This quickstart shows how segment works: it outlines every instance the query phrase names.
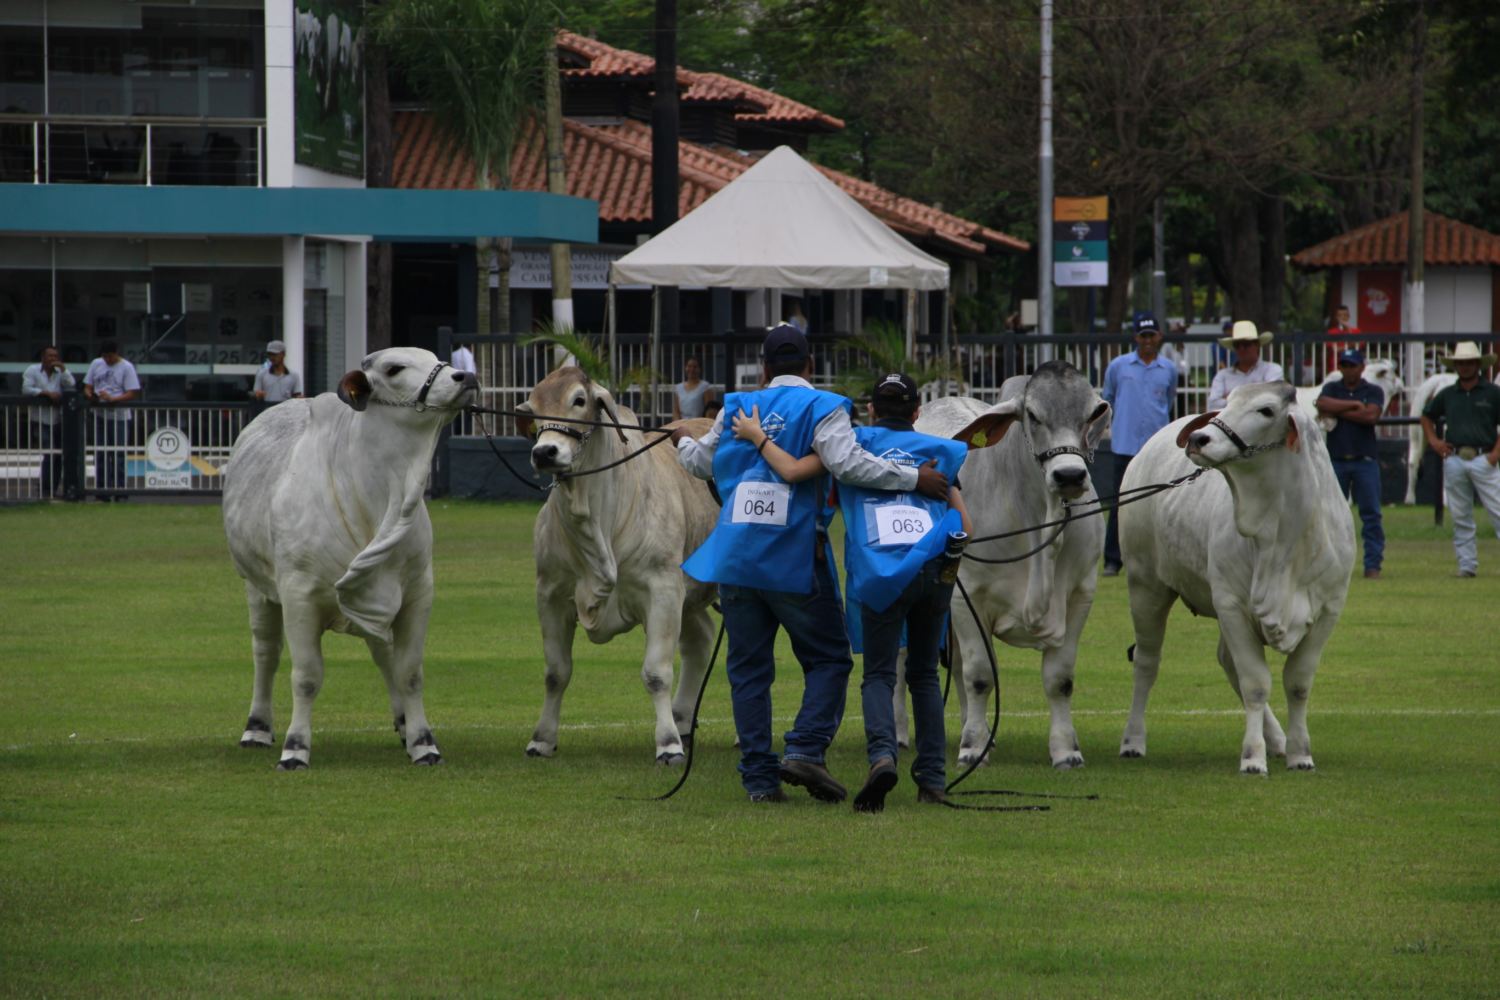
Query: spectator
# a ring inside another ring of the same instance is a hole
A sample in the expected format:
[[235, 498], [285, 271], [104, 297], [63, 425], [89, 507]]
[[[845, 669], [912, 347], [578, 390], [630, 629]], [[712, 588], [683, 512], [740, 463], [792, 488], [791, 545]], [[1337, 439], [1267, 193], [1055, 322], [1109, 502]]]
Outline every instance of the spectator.
[[117, 342], [107, 341], [101, 344], [100, 356], [91, 363], [84, 380], [84, 395], [92, 405], [102, 408], [104, 412], [93, 421], [96, 456], [96, 493], [102, 501], [125, 500], [126, 464], [125, 450], [129, 442], [129, 432], [134, 415], [126, 404], [139, 398], [141, 386], [134, 365], [120, 355]]
[[303, 396], [301, 377], [287, 368], [285, 364], [286, 345], [283, 341], [275, 340], [268, 343], [266, 350], [268, 366], [257, 373], [253, 389], [255, 398], [272, 404]]
[[1338, 353], [1342, 350], [1353, 348], [1357, 349], [1363, 346], [1355, 343], [1337, 343], [1337, 341], [1351, 341], [1362, 333], [1351, 321], [1349, 308], [1341, 303], [1336, 306], [1326, 332], [1329, 339], [1336, 342], [1328, 344], [1326, 351], [1324, 374], [1330, 373], [1335, 369]]
[[701, 362], [695, 357], [688, 357], [684, 363], [684, 380], [673, 387], [673, 421], [706, 416], [707, 404], [712, 401], [713, 387], [701, 380]]
[[56, 347], [48, 346], [43, 349], [40, 361], [28, 367], [23, 373], [22, 388], [23, 395], [39, 397], [38, 402], [29, 408], [34, 446], [45, 452], [42, 465], [42, 491], [44, 497], [54, 497], [60, 489], [62, 481], [62, 458], [58, 436], [60, 421], [59, 407], [64, 393], [75, 389], [75, 378], [64, 366]]
[[[1215, 371], [1232, 366], [1236, 363], [1236, 356], [1234, 351], [1225, 347], [1220, 343], [1214, 343], [1212, 349]], [[1232, 318], [1225, 318], [1221, 326], [1221, 333], [1225, 336], [1229, 336], [1232, 330], [1233, 322]]]
[[1381, 487], [1375, 425], [1384, 409], [1384, 392], [1364, 379], [1365, 359], [1361, 351], [1349, 347], [1339, 354], [1336, 364], [1343, 379], [1324, 384], [1316, 403], [1319, 413], [1336, 419], [1336, 425], [1328, 432], [1327, 445], [1339, 486], [1346, 498], [1350, 493], [1359, 510], [1362, 524], [1364, 576], [1369, 579], [1380, 579], [1384, 541], [1381, 508]]
[[1285, 380], [1281, 365], [1261, 360], [1261, 348], [1273, 339], [1271, 332], [1259, 333], [1253, 321], [1243, 320], [1234, 323], [1231, 336], [1219, 338], [1219, 344], [1234, 351], [1234, 364], [1216, 372], [1210, 389], [1207, 407], [1210, 411], [1222, 409], [1230, 392], [1242, 385]]
[[[1149, 312], [1141, 311], [1134, 316], [1135, 350], [1113, 360], [1106, 370], [1101, 396], [1114, 408], [1111, 434], [1113, 458], [1111, 497], [1118, 496], [1126, 468], [1151, 436], [1171, 421], [1177, 383], [1177, 368], [1160, 355], [1162, 339], [1156, 318]], [[1123, 563], [1118, 538], [1117, 505], [1112, 502], [1106, 532], [1103, 575], [1117, 576]]]
[[[1479, 373], [1496, 365], [1496, 353], [1481, 354], [1476, 342], [1459, 342], [1452, 355], [1443, 356], [1442, 362], [1457, 373], [1458, 382], [1441, 390], [1426, 407], [1420, 419], [1430, 447], [1443, 457], [1443, 474], [1448, 506], [1452, 516], [1459, 577], [1471, 578], [1477, 575], [1478, 559], [1473, 508], [1476, 495], [1487, 511], [1496, 534], [1500, 538], [1500, 432], [1500, 388]], [[1435, 427], [1439, 420], [1445, 424], [1440, 438]]]

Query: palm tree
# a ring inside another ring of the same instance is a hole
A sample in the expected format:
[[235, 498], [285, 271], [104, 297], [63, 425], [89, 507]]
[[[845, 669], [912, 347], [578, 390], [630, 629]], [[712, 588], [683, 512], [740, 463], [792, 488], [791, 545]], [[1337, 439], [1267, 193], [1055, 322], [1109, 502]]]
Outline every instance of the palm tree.
[[[409, 82], [428, 105], [438, 126], [469, 154], [474, 166], [474, 187], [478, 190], [505, 190], [510, 187], [512, 157], [518, 141], [542, 99], [545, 59], [552, 57], [557, 8], [551, 0], [389, 0], [375, 12], [376, 32]], [[489, 304], [489, 265], [493, 251], [499, 249], [498, 327], [509, 333], [509, 238], [476, 238], [477, 332], [489, 333], [492, 327]]]
[[955, 367], [943, 361], [930, 359], [914, 360], [906, 358], [906, 344], [904, 331], [899, 325], [877, 320], [866, 324], [863, 336], [841, 339], [839, 346], [864, 357], [864, 365], [846, 367], [834, 381], [833, 390], [858, 402], [866, 402], [871, 398], [876, 381], [889, 372], [903, 372], [911, 377], [919, 387], [941, 379], [950, 380], [956, 377]]

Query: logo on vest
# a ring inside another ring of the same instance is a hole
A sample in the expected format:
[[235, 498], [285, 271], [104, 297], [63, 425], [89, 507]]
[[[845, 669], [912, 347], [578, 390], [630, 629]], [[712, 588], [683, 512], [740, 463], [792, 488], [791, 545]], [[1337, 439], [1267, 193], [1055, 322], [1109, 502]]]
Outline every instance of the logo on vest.
[[762, 417], [760, 422], [762, 431], [774, 442], [786, 426], [786, 418], [774, 411]]
[[917, 466], [921, 464], [918, 457], [898, 447], [893, 447], [881, 453], [878, 457], [899, 465], [910, 466]]

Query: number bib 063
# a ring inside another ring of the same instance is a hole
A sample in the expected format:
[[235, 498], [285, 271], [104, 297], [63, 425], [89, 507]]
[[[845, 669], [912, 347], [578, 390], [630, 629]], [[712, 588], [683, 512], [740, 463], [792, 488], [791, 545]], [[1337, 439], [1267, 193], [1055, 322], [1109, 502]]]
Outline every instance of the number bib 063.
[[920, 507], [898, 504], [883, 504], [874, 508], [877, 532], [876, 544], [883, 546], [909, 546], [921, 540], [933, 527], [932, 518], [928, 511]]
[[785, 526], [787, 521], [791, 487], [783, 483], [741, 481], [737, 486], [732, 509], [732, 522]]

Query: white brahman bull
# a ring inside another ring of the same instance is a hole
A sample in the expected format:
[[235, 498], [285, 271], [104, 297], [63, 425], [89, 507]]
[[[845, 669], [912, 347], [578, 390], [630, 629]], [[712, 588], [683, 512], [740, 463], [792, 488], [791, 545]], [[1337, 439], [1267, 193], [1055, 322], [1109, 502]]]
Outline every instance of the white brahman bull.
[[374, 352], [342, 379], [337, 392], [283, 402], [261, 414], [239, 436], [225, 474], [223, 513], [232, 559], [246, 583], [255, 667], [253, 696], [241, 746], [272, 746], [272, 688], [285, 634], [292, 658], [293, 710], [278, 767], [287, 771], [309, 766], [312, 705], [323, 683], [322, 632], [330, 629], [363, 637], [387, 684], [395, 726], [413, 763], [436, 764], [441, 758], [423, 708], [423, 647], [433, 592], [430, 521], [423, 501], [433, 450], [443, 427], [476, 398], [475, 376], [454, 369], [426, 350], [406, 347]]
[[[1416, 503], [1416, 485], [1423, 455], [1427, 445], [1425, 434], [1419, 422], [1408, 427], [1408, 443], [1407, 488], [1404, 502], [1409, 505]], [[1426, 406], [1443, 388], [1456, 383], [1457, 375], [1451, 371], [1433, 375], [1424, 380], [1413, 394], [1409, 403], [1408, 416], [1419, 419]]]
[[[1369, 360], [1362, 378], [1384, 391], [1385, 406], [1389, 407], [1393, 400], [1404, 391], [1405, 387], [1397, 371], [1395, 361], [1377, 358]], [[1342, 374], [1336, 370], [1329, 374], [1321, 385], [1310, 387], [1300, 387], [1296, 389], [1298, 405], [1326, 432], [1331, 431], [1336, 423], [1336, 418], [1323, 415], [1317, 410], [1316, 401], [1321, 394], [1323, 386], [1341, 380]]]
[[[1124, 489], [1166, 482], [1200, 468], [1215, 470], [1197, 481], [1120, 508], [1120, 535], [1134, 627], [1134, 696], [1120, 751], [1121, 757], [1141, 757], [1146, 753], [1145, 709], [1158, 671], [1168, 612], [1178, 598], [1194, 613], [1219, 619], [1218, 660], [1247, 711], [1240, 769], [1244, 774], [1266, 774], [1267, 751], [1285, 755], [1289, 769], [1310, 770], [1314, 765], [1306, 723], [1307, 704], [1319, 657], [1345, 603], [1356, 549], [1351, 516], [1337, 485], [1323, 436], [1296, 404], [1295, 390], [1283, 381], [1242, 386], [1231, 393], [1224, 410], [1181, 419], [1153, 435], [1126, 472]], [[1268, 704], [1271, 677], [1264, 653], [1266, 644], [1287, 655], [1282, 677], [1288, 704], [1288, 730], [1284, 733]]]
[[[638, 451], [647, 441], [641, 431], [548, 421], [556, 417], [635, 424], [635, 416], [576, 366], [557, 369], [540, 382], [519, 409], [531, 417], [522, 421], [524, 433], [537, 432], [531, 458], [534, 469], [560, 478], [538, 516], [534, 534], [538, 608], [545, 661], [545, 696], [540, 718], [526, 750], [527, 755], [549, 757], [556, 752], [561, 704], [573, 670], [572, 647], [576, 626], [581, 623], [589, 640], [599, 645], [642, 624], [647, 636], [641, 677], [656, 709], [655, 746], [658, 763], [677, 764], [685, 758], [681, 730], [688, 725], [710, 655], [713, 627], [707, 611], [717, 589], [686, 577], [679, 566], [709, 535], [719, 511], [706, 486], [685, 472], [670, 445], [659, 446], [599, 475], [581, 475]], [[681, 645], [682, 672], [674, 699], [671, 695], [674, 654]], [[708, 431], [708, 420], [683, 421], [699, 435]]]
[[[1055, 360], [1041, 365], [1033, 375], [1011, 377], [1002, 385], [1001, 402], [991, 407], [971, 398], [943, 398], [922, 407], [916, 429], [974, 444], [960, 476], [976, 539], [1063, 518], [1066, 502], [1088, 503], [1095, 495], [1084, 462], [1108, 426], [1109, 406], [1076, 368]], [[988, 564], [965, 558], [959, 578], [980, 616], [978, 625], [957, 589], [950, 610], [962, 668], [960, 691], [963, 726], [958, 759], [965, 766], [983, 754], [990, 735], [985, 705], [993, 683], [986, 647], [992, 635], [1012, 646], [1042, 650], [1042, 681], [1051, 712], [1049, 755], [1054, 768], [1074, 768], [1084, 764], [1071, 717], [1070, 701], [1079, 638], [1092, 603], [1104, 537], [1104, 520], [1094, 515], [1067, 525], [1057, 540], [1031, 558], [1008, 564]], [[1011, 558], [1039, 545], [1055, 531], [1051, 528], [1004, 540], [970, 545], [969, 554], [986, 558]]]

